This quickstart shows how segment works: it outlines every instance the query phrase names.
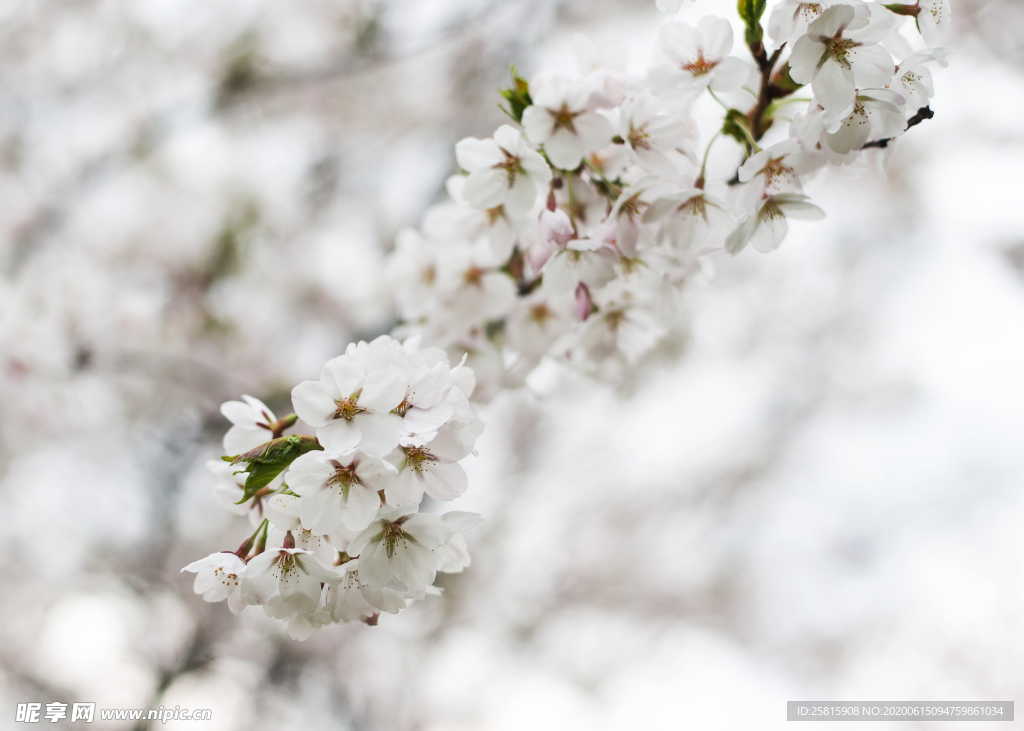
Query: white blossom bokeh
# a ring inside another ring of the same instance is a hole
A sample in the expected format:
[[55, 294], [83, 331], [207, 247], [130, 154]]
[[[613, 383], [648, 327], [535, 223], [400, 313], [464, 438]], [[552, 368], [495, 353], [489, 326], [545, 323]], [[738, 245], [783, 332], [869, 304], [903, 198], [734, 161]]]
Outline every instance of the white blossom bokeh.
[[[193, 595], [180, 566], [217, 548], [233, 548], [248, 532], [246, 520], [223, 510], [204, 464], [219, 455], [221, 402], [251, 392], [284, 414], [290, 389], [351, 341], [391, 330], [396, 316], [383, 262], [398, 233], [442, 195], [456, 139], [489, 133], [502, 119], [497, 94], [510, 65], [534, 72], [586, 33], [601, 52], [626, 64], [646, 58], [657, 18], [653, 1], [323, 0], [308, 3], [9, 0], [0, 11], [0, 479], [6, 588], [0, 602], [0, 714], [25, 701], [96, 702], [100, 707], [210, 707], [214, 720], [151, 727], [222, 729], [782, 729], [788, 699], [1014, 699], [1022, 689], [1024, 464], [1024, 210], [1019, 170], [1024, 159], [1024, 46], [1016, 36], [1024, 10], [1011, 0], [962, 0], [948, 69], [938, 71], [935, 116], [867, 164], [822, 175], [810, 190], [829, 218], [795, 229], [780, 251], [717, 259], [715, 277], [691, 297], [692, 329], [615, 389], [553, 364], [482, 410], [487, 427], [468, 466], [472, 489], [453, 506], [485, 515], [467, 572], [445, 579], [444, 593], [376, 626], [336, 626], [301, 644], [257, 616], [239, 619]], [[703, 0], [688, 10], [698, 16], [722, 4]]]

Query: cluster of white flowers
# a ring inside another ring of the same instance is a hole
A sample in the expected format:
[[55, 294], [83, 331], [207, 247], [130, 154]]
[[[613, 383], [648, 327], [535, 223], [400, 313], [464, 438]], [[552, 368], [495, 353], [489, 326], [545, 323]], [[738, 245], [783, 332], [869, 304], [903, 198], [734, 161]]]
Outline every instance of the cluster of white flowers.
[[[232, 424], [223, 441], [231, 461], [220, 469], [232, 504], [249, 513], [257, 530], [235, 551], [217, 552], [184, 567], [195, 574], [195, 590], [209, 601], [226, 600], [233, 612], [257, 604], [270, 616], [286, 622], [291, 636], [305, 639], [315, 627], [346, 621], [375, 622], [380, 611], [397, 612], [413, 600], [438, 591], [432, 586], [437, 572], [459, 572], [469, 564], [465, 533], [475, 525], [478, 516], [456, 511], [440, 514], [421, 511], [425, 495], [442, 502], [459, 497], [467, 487], [467, 476], [460, 462], [470, 454], [483, 427], [468, 399], [474, 388], [474, 373], [463, 364], [451, 367], [443, 350], [420, 347], [415, 338], [402, 343], [384, 335], [370, 343], [360, 342], [325, 364], [318, 380], [299, 383], [291, 393], [295, 414], [279, 419], [260, 401], [250, 396], [223, 404], [222, 413]], [[285, 435], [300, 420], [314, 429], [315, 434]]]
[[[667, 17], [658, 34], [659, 58], [647, 72], [635, 77], [592, 63], [526, 80], [515, 75], [513, 87], [502, 92], [511, 121], [488, 138], [464, 138], [454, 152], [461, 171], [447, 182], [450, 198], [429, 211], [420, 230], [401, 233], [389, 269], [403, 322], [396, 331], [406, 344], [385, 337], [356, 345], [326, 365], [319, 380], [302, 383], [292, 393], [295, 415], [279, 420], [255, 398], [225, 404], [224, 413], [233, 423], [223, 446], [247, 470], [241, 497], [267, 516], [237, 551], [215, 554], [186, 568], [197, 573], [196, 590], [210, 600], [227, 599], [233, 609], [257, 603], [301, 637], [325, 623], [357, 619], [374, 621], [379, 611], [393, 612], [432, 590], [435, 573], [462, 570], [469, 562], [464, 535], [475, 516], [420, 512], [423, 497], [450, 501], [467, 488], [460, 460], [470, 454], [481, 426], [468, 402], [521, 383], [543, 358], [553, 356], [609, 377], [630, 368], [682, 319], [681, 297], [717, 252], [770, 251], [781, 245], [791, 220], [823, 217], [803, 188], [809, 177], [829, 164], [844, 164], [887, 147], [891, 140], [931, 115], [932, 80], [928, 65], [942, 61], [941, 39], [949, 20], [948, 0], [924, 0], [906, 5], [847, 0], [782, 0], [772, 8], [765, 33], [766, 0], [738, 2], [746, 54], [735, 41], [732, 22], [715, 16], [688, 22], [683, 0], [658, 0]], [[716, 129], [702, 138], [695, 110], [709, 98], [725, 111]], [[735, 148], [731, 162], [712, 171], [709, 152], [717, 141]], [[315, 436], [282, 436], [298, 418], [315, 430]], [[464, 360], [453, 369], [441, 347]], [[229, 474], [227, 494], [239, 492]]]
[[[467, 353], [481, 380], [479, 398], [522, 382], [543, 357], [550, 355], [614, 380], [685, 319], [681, 299], [690, 281], [702, 280], [717, 252], [777, 249], [794, 219], [818, 219], [825, 214], [804, 192], [809, 177], [828, 164], [846, 164], [873, 153], [931, 113], [927, 106], [933, 92], [930, 64], [942, 60], [941, 39], [949, 21], [948, 0], [929, 0], [907, 5], [871, 3], [860, 0], [781, 0], [768, 13], [763, 0], [740, 2], [745, 44], [737, 44], [732, 23], [724, 17], [687, 18], [691, 8], [680, 0], [659, 0], [658, 7], [668, 14], [659, 31], [657, 58], [646, 73], [629, 75], [590, 61], [522, 80], [504, 92], [511, 121], [486, 139], [462, 139], [454, 152], [461, 171], [447, 182], [450, 198], [429, 210], [419, 230], [402, 232], [389, 265], [405, 334], [417, 333], [436, 345]], [[699, 105], [724, 107], [722, 123], [702, 135], [697, 122]], [[709, 151], [715, 143], [732, 147], [732, 162], [722, 163], [722, 148], [709, 166]]]

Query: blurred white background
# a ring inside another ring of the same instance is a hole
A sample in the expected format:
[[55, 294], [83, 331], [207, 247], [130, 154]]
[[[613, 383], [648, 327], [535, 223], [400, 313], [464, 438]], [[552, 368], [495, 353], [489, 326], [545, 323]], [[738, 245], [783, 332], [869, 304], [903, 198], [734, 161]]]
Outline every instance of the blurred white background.
[[[375, 626], [336, 627], [298, 644], [257, 616], [242, 621], [194, 596], [183, 563], [240, 541], [246, 521], [222, 510], [203, 464], [218, 453], [221, 401], [249, 392], [286, 411], [287, 390], [352, 340], [389, 330], [394, 320], [381, 266], [396, 234], [441, 195], [457, 138], [485, 134], [502, 121], [496, 93], [512, 63], [528, 74], [577, 31], [595, 37], [615, 61], [645, 60], [658, 15], [647, 0], [311, 0], [303, 3], [176, 0], [7, 0], [0, 9], [0, 484], [4, 589], [0, 594], [0, 718], [25, 701], [95, 701], [101, 706], [184, 706], [214, 709], [213, 722], [166, 724], [167, 729], [750, 729], [783, 728], [786, 699], [1024, 699], [1024, 533], [1024, 328], [1024, 42], [1024, 6], [1013, 0], [954, 0], [959, 27], [949, 69], [937, 73], [936, 117], [903, 138], [883, 164], [821, 176], [810, 190], [830, 218], [796, 230], [778, 253], [721, 259], [716, 279], [693, 298], [692, 335], [617, 391], [554, 368], [534, 392], [506, 393], [486, 409], [487, 429], [471, 468], [472, 489], [457, 507], [486, 515], [469, 572], [446, 580], [444, 595]], [[729, 4], [704, 0], [693, 13]]]

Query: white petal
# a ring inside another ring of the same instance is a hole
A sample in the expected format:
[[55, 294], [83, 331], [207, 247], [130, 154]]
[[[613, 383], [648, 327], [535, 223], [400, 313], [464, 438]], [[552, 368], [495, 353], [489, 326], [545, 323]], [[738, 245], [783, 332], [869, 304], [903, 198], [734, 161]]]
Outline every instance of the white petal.
[[286, 480], [290, 489], [302, 496], [320, 491], [334, 470], [333, 466], [328, 462], [328, 457], [323, 451], [311, 451], [298, 457], [289, 467], [286, 476]]
[[489, 139], [465, 138], [457, 143], [455, 147], [456, 159], [460, 168], [469, 172], [490, 167], [500, 162], [503, 157], [496, 143]]
[[272, 438], [272, 433], [268, 430], [257, 427], [247, 427], [236, 425], [230, 428], [223, 438], [223, 446], [225, 455], [238, 455], [268, 441]]
[[730, 51], [733, 43], [733, 33], [731, 24], [723, 18], [712, 16], [706, 16], [699, 21], [698, 28], [701, 36], [703, 51], [709, 60], [723, 59]]
[[358, 400], [359, 406], [380, 412], [386, 412], [390, 411], [399, 405], [405, 396], [407, 388], [407, 383], [398, 372], [389, 372], [373, 376], [364, 386]]
[[852, 67], [855, 83], [860, 88], [879, 88], [884, 86], [891, 78], [895, 70], [895, 65], [891, 56], [881, 45], [864, 45], [849, 49], [848, 60]]
[[385, 482], [385, 492], [388, 505], [393, 506], [418, 506], [422, 499], [424, 490], [423, 482], [414, 470], [406, 468]]
[[466, 491], [468, 484], [468, 479], [464, 470], [458, 463], [437, 462], [433, 464], [425, 476], [424, 485], [427, 494], [436, 499], [443, 500], [451, 500], [460, 496]]
[[357, 446], [361, 446], [360, 440], [362, 435], [360, 426], [356, 424], [356, 420], [349, 422], [342, 419], [335, 419], [317, 428], [316, 435], [327, 451], [337, 454], [346, 454], [354, 450]]
[[342, 517], [343, 521], [347, 528], [354, 531], [360, 531], [367, 527], [376, 517], [381, 502], [376, 491], [367, 487], [359, 485], [353, 485], [349, 491], [349, 496]]
[[844, 118], [852, 111], [854, 104], [854, 85], [852, 72], [834, 60], [830, 59], [824, 63], [812, 82], [812, 87], [817, 101], [830, 113]]
[[469, 175], [465, 183], [464, 192], [467, 204], [482, 210], [491, 209], [501, 204], [508, 191], [508, 175], [504, 170], [493, 168], [484, 168]]
[[221, 404], [220, 411], [222, 415], [234, 424], [240, 424], [246, 426], [254, 426], [259, 417], [259, 413], [255, 411], [247, 404], [241, 401], [228, 401]]
[[808, 84], [813, 80], [818, 69], [818, 64], [825, 50], [825, 46], [820, 42], [810, 36], [805, 35], [799, 38], [794, 45], [789, 61], [791, 79], [799, 84]]
[[562, 127], [550, 137], [545, 145], [545, 150], [552, 163], [559, 169], [572, 170], [579, 166], [584, 150], [583, 144], [579, 136]]
[[391, 570], [395, 578], [410, 591], [418, 591], [433, 583], [436, 572], [436, 561], [430, 550], [424, 546], [406, 541], [400, 541], [391, 560]]
[[740, 59], [736, 57], [725, 57], [711, 73], [710, 87], [717, 92], [729, 92], [740, 88], [748, 77], [751, 67]]
[[826, 37], [833, 37], [843, 28], [849, 25], [854, 18], [855, 13], [852, 5], [840, 4], [830, 8], [809, 26], [808, 34]]
[[328, 422], [336, 407], [333, 397], [324, 387], [320, 381], [305, 381], [292, 388], [292, 401], [295, 412], [301, 420], [314, 427], [322, 426]]
[[751, 240], [751, 244], [757, 251], [768, 252], [776, 249], [780, 246], [788, 232], [788, 223], [784, 214], [771, 217], [760, 217]]
[[547, 108], [535, 105], [526, 109], [523, 114], [522, 120], [522, 124], [528, 138], [535, 144], [544, 144], [552, 133], [554, 120]]
[[586, 155], [610, 144], [613, 134], [611, 123], [602, 115], [595, 112], [588, 112], [578, 116], [574, 121], [574, 125]]
[[355, 418], [362, 435], [357, 444], [360, 450], [373, 457], [383, 457], [397, 446], [402, 427], [401, 418], [394, 414], [386, 413], [367, 413]]

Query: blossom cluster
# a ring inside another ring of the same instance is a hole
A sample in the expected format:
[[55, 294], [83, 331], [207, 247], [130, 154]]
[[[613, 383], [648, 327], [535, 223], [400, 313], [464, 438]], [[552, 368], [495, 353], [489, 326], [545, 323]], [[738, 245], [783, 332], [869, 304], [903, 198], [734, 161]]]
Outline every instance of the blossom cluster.
[[[931, 66], [943, 60], [941, 41], [949, 21], [948, 0], [927, 0], [907, 5], [873, 3], [860, 0], [781, 0], [768, 13], [764, 1], [739, 2], [745, 45], [737, 42], [732, 22], [722, 17], [689, 18], [683, 0], [658, 0], [667, 15], [657, 34], [657, 56], [646, 72], [630, 74], [589, 58], [521, 79], [504, 92], [509, 120], [489, 137], [462, 139], [454, 150], [460, 171], [448, 181], [448, 198], [428, 211], [420, 228], [401, 233], [390, 261], [390, 273], [403, 323], [401, 332], [422, 334], [430, 343], [468, 354], [481, 380], [478, 398], [521, 383], [544, 357], [559, 359], [609, 379], [620, 377], [686, 318], [685, 295], [693, 281], [703, 281], [718, 252], [771, 251], [784, 241], [792, 221], [822, 218], [825, 212], [808, 197], [805, 185], [821, 169], [878, 154], [909, 127], [930, 115]], [[714, 130], [700, 130], [702, 107], [722, 105]]]
[[[463, 364], [451, 366], [443, 350], [421, 347], [415, 339], [401, 343], [388, 336], [350, 345], [344, 354], [326, 362], [318, 379], [300, 383], [291, 392], [295, 413], [279, 419], [264, 403], [250, 396], [223, 404], [222, 413], [232, 424], [222, 441], [229, 456], [220, 471], [230, 503], [251, 516], [256, 529], [236, 551], [217, 552], [184, 567], [195, 574], [195, 590], [209, 601], [225, 601], [236, 614], [248, 606], [259, 606], [271, 617], [284, 621], [293, 638], [306, 638], [316, 626], [348, 621], [376, 622], [379, 612], [397, 612], [412, 601], [437, 591], [433, 586], [437, 572], [459, 572], [469, 564], [465, 533], [475, 525], [477, 516], [453, 510], [442, 514], [423, 511], [424, 496], [443, 502], [459, 497], [467, 488], [467, 476], [460, 462], [470, 455], [483, 427], [468, 399], [474, 388], [474, 373]], [[314, 429], [314, 434], [284, 434], [300, 420]]]
[[[402, 321], [392, 336], [355, 344], [324, 366], [319, 379], [298, 384], [291, 393], [295, 413], [279, 419], [261, 402], [248, 396], [221, 409], [233, 425], [224, 438], [223, 490], [235, 508], [252, 516], [256, 531], [235, 551], [218, 552], [185, 567], [196, 574], [195, 589], [209, 601], [226, 600], [233, 611], [258, 605], [300, 638], [331, 622], [377, 619], [433, 592], [436, 573], [460, 571], [470, 563], [465, 535], [478, 518], [465, 512], [429, 513], [423, 506], [460, 497], [468, 485], [463, 466], [482, 428], [469, 399], [484, 400], [501, 388], [520, 385], [543, 359], [553, 357], [613, 378], [643, 359], [685, 317], [684, 295], [719, 252], [772, 251], [784, 241], [791, 221], [824, 217], [804, 186], [821, 169], [880, 154], [902, 133], [931, 116], [932, 65], [945, 62], [941, 43], [949, 22], [948, 0], [887, 4], [853, 0], [780, 0], [766, 16], [766, 0], [739, 0], [743, 44], [737, 44], [732, 22], [720, 16], [689, 20], [685, 0], [657, 0], [666, 17], [657, 34], [658, 59], [643, 73], [632, 75], [593, 61], [521, 79], [502, 92], [510, 120], [487, 138], [464, 138], [454, 149], [460, 172], [447, 181], [448, 199], [429, 210], [420, 229], [401, 233], [388, 267]], [[701, 131], [698, 111], [710, 101], [722, 108], [713, 132]], [[731, 145], [728, 155], [711, 164], [715, 144]], [[301, 419], [314, 434], [285, 435]]]

